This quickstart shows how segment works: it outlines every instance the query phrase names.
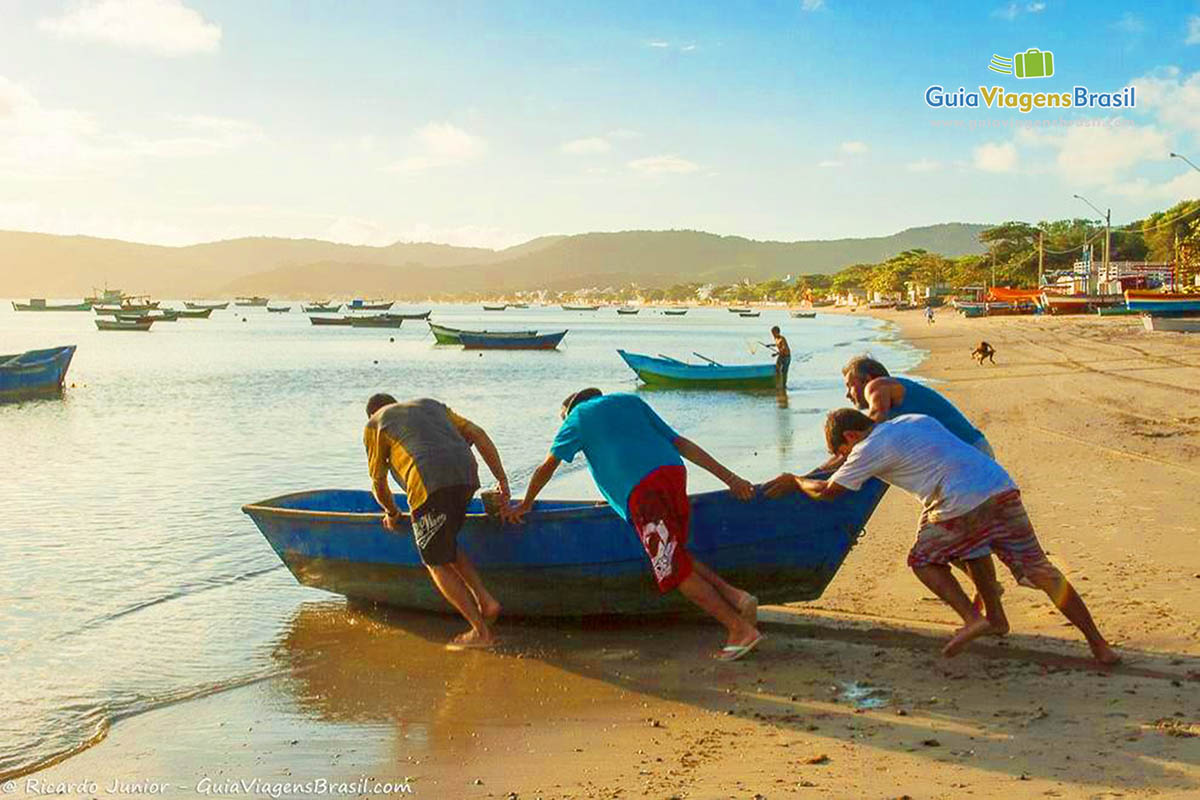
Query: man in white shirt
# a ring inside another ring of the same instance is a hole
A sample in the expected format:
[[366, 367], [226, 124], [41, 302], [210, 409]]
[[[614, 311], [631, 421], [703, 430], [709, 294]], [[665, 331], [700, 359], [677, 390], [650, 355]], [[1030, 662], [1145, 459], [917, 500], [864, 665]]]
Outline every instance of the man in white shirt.
[[847, 490], [856, 491], [873, 476], [919, 497], [923, 506], [916, 542], [910, 552], [907, 562], [919, 579], [960, 615], [964, 623], [942, 650], [946, 657], [957, 655], [972, 639], [991, 632], [991, 623], [974, 607], [951, 572], [950, 563], [960, 559], [972, 567], [987, 559], [989, 551], [999, 557], [1010, 570], [1042, 589], [1069, 620], [1084, 634], [1096, 660], [1109, 666], [1121, 659], [1099, 632], [1083, 600], [1042, 550], [1023, 506], [1018, 488], [1002, 467], [975, 447], [968, 445], [931, 417], [909, 413], [879, 424], [858, 410], [840, 409], [828, 414], [825, 433], [830, 453], [845, 456], [845, 461], [827, 481], [805, 478], [785, 473], [766, 485], [768, 495], [774, 497], [799, 490], [818, 500], [832, 499]]

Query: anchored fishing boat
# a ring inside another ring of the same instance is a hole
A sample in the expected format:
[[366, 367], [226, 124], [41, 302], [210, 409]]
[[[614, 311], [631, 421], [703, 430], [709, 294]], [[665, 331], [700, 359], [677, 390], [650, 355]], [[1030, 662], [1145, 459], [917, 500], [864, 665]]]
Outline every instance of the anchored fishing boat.
[[60, 347], [32, 350], [19, 354], [0, 355], [0, 402], [55, 396], [62, 393], [66, 373], [76, 349], [74, 345]]
[[679, 316], [686, 315], [688, 311], [687, 307], [682, 309], [664, 309], [662, 314], [674, 316]]
[[264, 307], [268, 305], [269, 299], [265, 297], [255, 296], [249, 297], [241, 297], [235, 298], [235, 305], [245, 307]]
[[271, 313], [289, 313], [292, 307], [288, 306], [276, 307], [268, 306], [267, 311]]
[[97, 327], [100, 331], [149, 331], [156, 319], [148, 317], [141, 317], [137, 318], [117, 319], [112, 320], [100, 319], [94, 320]]
[[748, 311], [739, 314], [740, 317], [745, 318], [757, 318], [761, 316], [761, 312], [757, 311]]
[[638, 308], [634, 308], [618, 307], [616, 310], [618, 315], [635, 315], [639, 313], [640, 309]]
[[203, 309], [196, 309], [172, 310], [177, 319], [207, 319], [212, 315], [213, 308], [207, 308]]
[[536, 333], [531, 336], [520, 334], [515, 335], [495, 334], [480, 335], [466, 331], [459, 332], [459, 340], [465, 349], [510, 350], [554, 350], [569, 331], [565, 330], [559, 332], [545, 333]]
[[816, 311], [811, 311], [795, 310], [790, 312], [790, 317], [798, 319], [812, 319], [816, 317]]
[[431, 310], [427, 310], [423, 312], [390, 312], [388, 316], [410, 320], [427, 320], [431, 314]]
[[[538, 501], [519, 526], [506, 526], [485, 514], [478, 498], [472, 502], [457, 541], [510, 614], [522, 616], [583, 616], [607, 614], [650, 614], [696, 611], [678, 592], [658, 593], [642, 547], [630, 526], [605, 504], [583, 501]], [[887, 486], [872, 478], [859, 492], [847, 492], [832, 501], [817, 502], [798, 492], [772, 501], [761, 494], [743, 503], [724, 490], [693, 495], [689, 551], [729, 581], [755, 594], [763, 604], [817, 600], [834, 576], [875, 509]], [[412, 609], [449, 613], [453, 612], [431, 583], [411, 537], [384, 530], [381, 512], [370, 492], [333, 489], [288, 494], [242, 507], [299, 583], [351, 597]], [[403, 496], [396, 496], [401, 510], [407, 510]]]
[[302, 305], [303, 312], [308, 314], [319, 313], [337, 313], [341, 308], [341, 304], [314, 303], [307, 305]]
[[462, 345], [460, 335], [466, 333], [478, 337], [496, 337], [500, 338], [525, 337], [534, 337], [538, 335], [537, 330], [517, 331], [468, 331], [440, 325], [431, 322], [427, 323], [438, 345]]
[[403, 317], [387, 314], [380, 314], [371, 316], [357, 316], [347, 317], [351, 327], [362, 328], [400, 328], [403, 322]]
[[484, 311], [504, 311], [508, 308], [508, 304], [496, 305], [489, 305], [485, 304], [482, 307]]
[[360, 310], [389, 311], [394, 304], [394, 301], [353, 299], [347, 306], [348, 310]]
[[729, 307], [727, 310], [731, 313], [739, 314], [748, 313], [752, 310], [748, 307]]
[[321, 317], [313, 316], [309, 317], [311, 325], [318, 326], [344, 326], [349, 327], [353, 324], [351, 318], [345, 317]]
[[190, 310], [223, 310], [227, 309], [230, 303], [228, 301], [212, 303], [198, 302], [193, 302], [185, 301], [185, 307]]
[[598, 305], [561, 305], [562, 309], [565, 311], [596, 311], [601, 307]]
[[690, 364], [665, 356], [656, 357], [619, 350], [618, 353], [628, 366], [648, 385], [661, 387], [719, 389], [774, 389], [776, 384], [775, 367], [773, 363], [744, 365], [723, 365], [699, 354], [693, 354], [707, 362], [703, 364]]
[[57, 311], [87, 311], [92, 309], [92, 302], [86, 300], [79, 303], [69, 304], [48, 304], [44, 298], [33, 298], [27, 303], [12, 302], [13, 311], [44, 311], [48, 312]]

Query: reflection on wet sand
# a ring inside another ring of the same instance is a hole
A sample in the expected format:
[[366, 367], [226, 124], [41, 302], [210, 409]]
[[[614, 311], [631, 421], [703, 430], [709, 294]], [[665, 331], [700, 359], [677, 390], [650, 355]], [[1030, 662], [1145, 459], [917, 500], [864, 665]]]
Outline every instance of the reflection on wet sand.
[[719, 640], [719, 630], [689, 623], [673, 625], [663, 620], [573, 623], [568, 626], [525, 624], [502, 629], [503, 642], [495, 652], [449, 652], [443, 645], [462, 623], [452, 617], [346, 604], [343, 600], [301, 606], [274, 654], [291, 676], [279, 686], [288, 688], [303, 711], [328, 722], [396, 725], [397, 748], [408, 753], [416, 747], [434, 752], [469, 751], [484, 745], [486, 730], [520, 726], [548, 726], [603, 718], [608, 722], [637, 719], [639, 703], [631, 703], [640, 672], [653, 668], [659, 691], [683, 687], [685, 667], [674, 661], [680, 650], [690, 647], [699, 653]]

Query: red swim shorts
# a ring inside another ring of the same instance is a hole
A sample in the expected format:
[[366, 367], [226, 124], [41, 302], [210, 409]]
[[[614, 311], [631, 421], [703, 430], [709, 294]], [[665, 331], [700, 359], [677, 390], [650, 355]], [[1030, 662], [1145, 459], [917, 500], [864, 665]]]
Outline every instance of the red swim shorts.
[[640, 539], [648, 557], [660, 592], [665, 593], [674, 589], [692, 573], [693, 565], [687, 546], [690, 518], [690, 502], [687, 495], [685, 466], [672, 465], [658, 468], [643, 478], [630, 494], [628, 503], [629, 519]]

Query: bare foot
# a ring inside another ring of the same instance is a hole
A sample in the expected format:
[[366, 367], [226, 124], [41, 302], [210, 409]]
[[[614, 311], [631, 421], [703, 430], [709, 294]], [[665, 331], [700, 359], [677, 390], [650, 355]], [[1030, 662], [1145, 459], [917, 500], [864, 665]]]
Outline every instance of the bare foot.
[[757, 617], [758, 601], [757, 597], [749, 593], [745, 593], [742, 601], [738, 604], [737, 609], [742, 617], [751, 627], [756, 626], [757, 622]]
[[1111, 666], [1120, 663], [1122, 659], [1120, 655], [1106, 642], [1102, 640], [1094, 643], [1089, 643], [1094, 657], [1097, 661], [1106, 666]]
[[959, 654], [970, 641], [988, 633], [991, 629], [991, 623], [984, 617], [979, 617], [960, 628], [945, 646], [942, 651], [943, 656], [950, 658]]
[[487, 604], [480, 607], [481, 615], [488, 626], [493, 625], [501, 613], [502, 609], [501, 605], [493, 599]]
[[496, 642], [496, 637], [489, 632], [483, 633], [472, 629], [454, 637], [445, 647], [449, 650], [484, 649], [492, 647]]

